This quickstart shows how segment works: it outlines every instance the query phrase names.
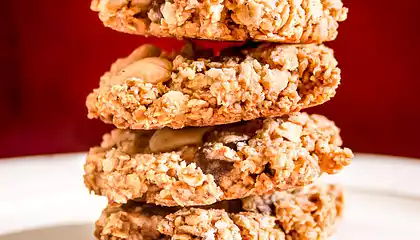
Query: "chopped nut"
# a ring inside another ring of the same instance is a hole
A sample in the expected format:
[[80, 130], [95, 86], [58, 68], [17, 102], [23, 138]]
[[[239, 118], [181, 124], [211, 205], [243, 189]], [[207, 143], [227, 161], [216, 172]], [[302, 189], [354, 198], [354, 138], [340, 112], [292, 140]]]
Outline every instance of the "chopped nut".
[[164, 82], [170, 79], [171, 75], [172, 63], [166, 59], [157, 57], [148, 57], [150, 58], [145, 58], [137, 61], [129, 65], [123, 69], [117, 74], [116, 78], [121, 79], [136, 78], [141, 80], [142, 82], [156, 84], [160, 82]]
[[111, 73], [115, 74], [119, 72], [126, 67], [131, 64], [138, 60], [149, 57], [159, 57], [161, 53], [161, 49], [151, 44], [143, 44], [132, 52], [129, 56], [125, 58], [119, 59], [111, 66]]
[[181, 170], [178, 175], [180, 180], [186, 183], [190, 186], [195, 187], [202, 185], [203, 183], [206, 179], [204, 174], [203, 174], [201, 170], [197, 169], [195, 164], [190, 164], [189, 166]]
[[262, 18], [261, 18], [263, 10], [263, 5], [255, 2], [253, 1], [245, 1], [243, 5], [236, 11], [237, 20], [241, 23], [249, 27], [255, 26], [260, 24]]
[[183, 114], [187, 106], [188, 100], [188, 96], [179, 91], [170, 91], [166, 93], [165, 93], [160, 100], [161, 100], [162, 104], [162, 110], [163, 108], [166, 116], [162, 116], [164, 117], [168, 117], [169, 118]]
[[293, 161], [291, 157], [283, 154], [279, 154], [278, 156], [273, 159], [273, 161], [271, 161], [272, 166], [270, 166], [274, 169], [283, 169], [287, 167], [292, 164], [293, 164]]
[[302, 126], [289, 122], [283, 122], [280, 126], [279, 131], [280, 135], [285, 138], [293, 142], [299, 142], [301, 134], [302, 134]]
[[156, 47], [155, 45], [149, 44], [143, 44], [132, 52], [126, 59], [127, 59], [128, 64], [134, 63], [135, 61], [140, 60], [145, 58], [154, 57], [159, 57], [161, 53], [161, 52], [160, 48]]
[[278, 95], [281, 91], [287, 87], [289, 80], [290, 74], [291, 73], [287, 71], [283, 71], [276, 69], [272, 69], [274, 70], [268, 70], [267, 74], [265, 75], [264, 80], [265, 81], [269, 83], [268, 89], [272, 92]]
[[117, 162], [118, 161], [114, 158], [110, 157], [107, 158], [106, 157], [102, 163], [103, 171], [105, 172], [109, 172], [113, 171], [116, 166]]
[[[322, 17], [322, 13], [323, 9], [322, 1], [316, 0], [310, 0], [308, 4], [308, 12], [311, 17], [314, 20], [312, 21], [316, 21], [318, 20]], [[331, 2], [335, 2], [333, 1], [328, 1]], [[339, 1], [334, 1], [337, 2]], [[328, 33], [328, 30], [327, 31]]]
[[241, 141], [246, 141], [250, 139], [250, 137], [248, 135], [244, 134], [228, 134], [230, 135], [223, 136], [218, 139], [221, 143], [226, 144], [233, 143], [237, 143]]
[[140, 192], [141, 186], [141, 182], [139, 178], [136, 174], [131, 174], [127, 175], [127, 185], [134, 189], [134, 191], [138, 192], [139, 190]]
[[173, 4], [169, 2], [165, 2], [165, 3], [161, 9], [161, 12], [167, 24], [171, 25], [175, 25], [177, 24], [176, 13], [176, 8], [175, 4]]
[[[161, 53], [160, 49], [153, 45], [149, 44], [144, 44], [139, 47], [131, 53], [128, 57], [121, 59], [117, 60], [112, 66], [110, 72], [113, 74], [117, 74], [122, 70], [131, 64], [139, 60], [149, 57], [158, 57]], [[118, 79], [117, 78], [116, 83], [119, 83], [117, 82], [124, 79]]]
[[156, 131], [151, 138], [149, 144], [150, 148], [152, 152], [159, 152], [172, 151], [177, 149], [183, 146], [192, 145], [198, 145], [202, 144], [203, 136], [206, 132], [210, 130], [210, 128], [191, 128], [177, 129], [177, 130], [169, 128], [164, 128]]

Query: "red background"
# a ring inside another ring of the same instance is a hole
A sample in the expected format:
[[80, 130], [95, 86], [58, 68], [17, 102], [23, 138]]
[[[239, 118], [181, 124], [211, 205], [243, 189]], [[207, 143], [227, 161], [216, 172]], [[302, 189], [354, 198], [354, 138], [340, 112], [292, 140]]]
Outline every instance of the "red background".
[[[1, 64], [0, 109], [2, 130], [0, 132], [0, 157], [76, 151], [85, 151], [91, 146], [99, 143], [102, 134], [112, 127], [97, 120], [87, 120], [84, 103], [86, 95], [98, 84], [99, 78], [116, 58], [124, 56], [141, 43], [152, 42], [165, 48], [181, 46], [182, 42], [171, 39], [146, 38], [119, 33], [103, 27], [96, 14], [90, 11], [88, 1], [54, 0], [33, 1], [3, 1], [1, 19], [2, 27], [2, 36], [0, 40]], [[311, 110], [324, 114], [335, 121], [342, 129], [342, 134], [346, 145], [358, 152], [367, 152], [419, 157], [420, 116], [418, 95], [420, 84], [418, 73], [420, 60], [418, 25], [418, 12], [420, 1], [408, 0], [397, 3], [393, 1], [373, 0], [366, 1], [344, 0], [346, 6], [350, 8], [349, 19], [340, 25], [339, 36], [335, 42], [327, 44], [334, 48], [342, 70], [343, 83], [333, 101]]]

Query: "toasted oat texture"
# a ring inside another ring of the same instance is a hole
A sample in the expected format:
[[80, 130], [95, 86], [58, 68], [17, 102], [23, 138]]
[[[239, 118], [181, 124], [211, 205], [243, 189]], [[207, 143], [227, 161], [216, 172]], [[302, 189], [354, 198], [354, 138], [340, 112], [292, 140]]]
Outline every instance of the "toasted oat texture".
[[240, 200], [223, 201], [210, 206], [189, 208], [171, 207], [161, 207], [154, 205], [130, 202], [126, 205], [111, 204], [103, 212], [101, 218], [96, 222], [95, 237], [102, 240], [117, 240], [128, 239], [132, 240], [177, 239], [187, 240], [194, 239], [234, 240], [238, 239], [261, 240], [293, 240], [325, 239], [332, 234], [335, 224], [342, 213], [343, 197], [342, 190], [333, 185], [318, 185], [291, 191], [278, 192], [258, 197], [250, 197]]
[[195, 38], [228, 41], [242, 41], [247, 40], [289, 43], [317, 43], [334, 40], [337, 36], [338, 22], [344, 21], [347, 17], [348, 8], [343, 7], [342, 0], [301, 0], [297, 1], [283, 0], [270, 1], [266, 0], [219, 0], [215, 1], [205, 0], [174, 0], [170, 1], [160, 0], [92, 0], [91, 9], [99, 13], [99, 17], [107, 27], [123, 32], [148, 36], [187, 38]]
[[188, 44], [180, 55], [163, 53], [157, 48], [151, 45], [143, 45], [126, 58], [119, 60], [113, 64], [111, 70], [101, 78], [100, 87], [87, 97], [88, 118], [98, 118], [119, 128], [144, 129], [155, 129], [167, 126], [173, 128], [182, 128], [186, 126], [208, 126], [224, 124], [264, 117], [280, 116], [323, 103], [333, 97], [340, 81], [340, 72], [332, 50], [322, 45], [293, 45], [259, 44], [254, 47], [252, 43], [241, 47], [224, 49], [219, 57], [208, 57], [213, 54], [207, 50], [196, 50]]
[[155, 131], [114, 130], [104, 136], [100, 147], [91, 148], [85, 166], [85, 183], [89, 190], [107, 197], [110, 202], [125, 203], [131, 199], [166, 206], [182, 206], [209, 205], [221, 200], [237, 199], [253, 195], [261, 195], [274, 190], [285, 190], [311, 184], [323, 173], [334, 174], [350, 163], [353, 154], [350, 149], [340, 147], [342, 143], [338, 128], [330, 121], [321, 115], [309, 115], [305, 113], [297, 113], [286, 117], [274, 119], [257, 120], [209, 128], [186, 128], [178, 130], [166, 128]]

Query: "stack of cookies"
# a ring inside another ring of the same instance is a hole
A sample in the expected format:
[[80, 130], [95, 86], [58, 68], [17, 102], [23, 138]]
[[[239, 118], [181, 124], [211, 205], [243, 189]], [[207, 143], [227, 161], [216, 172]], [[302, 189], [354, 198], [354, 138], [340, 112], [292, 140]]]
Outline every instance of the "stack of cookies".
[[343, 196], [341, 189], [333, 185], [314, 183], [323, 173], [334, 174], [349, 164], [353, 155], [350, 149], [343, 148], [338, 129], [333, 122], [322, 116], [298, 112], [303, 109], [321, 104], [333, 97], [340, 82], [340, 72], [332, 50], [320, 43], [336, 39], [338, 22], [345, 20], [348, 11], [339, 0], [93, 0], [92, 6], [106, 26], [116, 30], [133, 34], [183, 38], [197, 38], [222, 41], [244, 41], [244, 45], [224, 49], [216, 53], [187, 42], [180, 52], [166, 52], [152, 45], [142, 45], [126, 57], [116, 61], [100, 80], [99, 86], [87, 98], [88, 116], [115, 125], [116, 129], [104, 135], [101, 145], [90, 149], [85, 166], [85, 183], [89, 190], [108, 199], [109, 203], [96, 224], [95, 235], [98, 239], [113, 240], [203, 239], [207, 240], [266, 239], [326, 239], [332, 234], [335, 225], [342, 212]]

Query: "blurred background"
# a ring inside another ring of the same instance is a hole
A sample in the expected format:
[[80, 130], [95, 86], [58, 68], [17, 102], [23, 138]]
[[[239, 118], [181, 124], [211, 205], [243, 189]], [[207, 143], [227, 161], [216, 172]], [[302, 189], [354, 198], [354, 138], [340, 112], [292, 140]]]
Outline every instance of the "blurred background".
[[[150, 42], [167, 49], [180, 47], [183, 42], [172, 39], [147, 38], [120, 33], [104, 27], [95, 13], [89, 10], [90, 1], [51, 0], [27, 1], [6, 1], [2, 2], [0, 50], [1, 54], [0, 121], [2, 128], [0, 135], [0, 157], [83, 151], [100, 142], [102, 134], [113, 127], [96, 120], [88, 120], [86, 116], [85, 98], [90, 91], [98, 86], [99, 78], [117, 58], [123, 57], [140, 44]], [[341, 129], [345, 145], [357, 152], [379, 153], [420, 158], [420, 94], [420, 80], [417, 72], [420, 68], [420, 55], [418, 25], [418, 11], [420, 4], [419, 0], [392, 1], [372, 0], [366, 1], [344, 0], [345, 5], [350, 9], [348, 20], [340, 24], [338, 40], [326, 44], [334, 48], [342, 71], [342, 83], [335, 98], [323, 105], [309, 110], [329, 116]], [[220, 48], [222, 43], [204, 43]]]

